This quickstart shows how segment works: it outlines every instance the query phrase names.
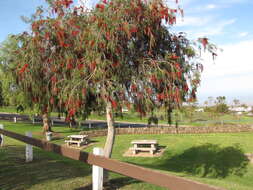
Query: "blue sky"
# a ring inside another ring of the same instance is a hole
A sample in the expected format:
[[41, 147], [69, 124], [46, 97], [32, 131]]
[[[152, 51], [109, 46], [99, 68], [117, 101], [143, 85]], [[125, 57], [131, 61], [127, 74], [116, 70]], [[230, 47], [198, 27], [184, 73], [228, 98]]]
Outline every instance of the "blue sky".
[[253, 0], [183, 0], [179, 0], [185, 12], [185, 16], [183, 19], [179, 19], [177, 25], [177, 30], [186, 32], [190, 38], [195, 39], [199, 37], [205, 36], [221, 48], [224, 50], [220, 52], [214, 64], [212, 59], [205, 54], [203, 56], [204, 71], [202, 75], [202, 82], [198, 92], [199, 101], [202, 102], [210, 96], [215, 97], [221, 95], [225, 95], [230, 103], [235, 98], [239, 99], [243, 102], [253, 104], [253, 56], [252, 52], [253, 48], [253, 26], [252, 22], [253, 16]]
[[[203, 54], [204, 71], [202, 77], [202, 83], [198, 93], [198, 97], [201, 103], [209, 96], [215, 97], [221, 95], [226, 96], [229, 101], [238, 98], [245, 102], [253, 104], [253, 52], [253, 26], [252, 22], [253, 16], [253, 0], [178, 0], [184, 10], [185, 14], [184, 18], [178, 18], [176, 30], [186, 32], [189, 38], [194, 39], [205, 36], [209, 38], [213, 42], [223, 49], [214, 63], [209, 55]], [[20, 16], [30, 16], [38, 5], [45, 5], [45, 0], [0, 0], [0, 43], [10, 34], [16, 34], [29, 28], [21, 19]], [[87, 0], [89, 5], [94, 4], [95, 0]], [[168, 4], [172, 4], [175, 0], [167, 0]]]

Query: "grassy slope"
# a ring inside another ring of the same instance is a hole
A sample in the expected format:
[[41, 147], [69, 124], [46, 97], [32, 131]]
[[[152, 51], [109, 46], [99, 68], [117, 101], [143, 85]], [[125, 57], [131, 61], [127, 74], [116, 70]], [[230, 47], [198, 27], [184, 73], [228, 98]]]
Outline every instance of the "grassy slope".
[[[192, 135], [123, 135], [116, 137], [115, 147], [113, 153], [113, 158], [127, 162], [136, 164], [151, 168], [158, 169], [164, 172], [168, 172], [210, 184], [222, 187], [231, 190], [253, 190], [253, 166], [244, 161], [243, 152], [249, 152], [253, 153], [253, 142], [252, 144], [253, 133], [241, 133], [239, 134], [214, 134]], [[36, 148], [34, 153], [35, 161], [27, 165], [24, 161], [24, 144], [18, 141], [6, 137], [6, 146], [0, 149], [0, 189], [60, 189], [77, 189], [91, 183], [91, 171], [90, 166], [77, 161], [70, 160], [54, 154], [46, 152]], [[159, 158], [130, 158], [122, 157], [122, 154], [129, 148], [131, 140], [135, 139], [157, 139], [162, 146], [166, 146], [166, 150], [163, 156]], [[156, 189], [164, 189], [155, 186], [137, 181], [133, 179], [116, 174], [112, 174], [115, 189], [118, 188], [125, 190], [141, 189], [145, 190]], [[0, 122], [4, 124], [6, 129], [24, 134], [27, 131], [33, 131], [36, 138], [43, 138], [40, 132], [41, 126], [37, 125], [33, 126], [29, 124], [16, 124], [5, 122]], [[64, 142], [63, 138], [70, 134], [75, 134], [79, 131], [63, 127], [54, 127], [54, 130], [60, 134], [57, 139], [52, 142], [60, 144]], [[106, 137], [99, 137], [94, 139], [98, 142], [85, 150], [90, 152], [94, 146], [102, 147]], [[243, 173], [243, 177], [233, 174], [237, 171]], [[234, 145], [239, 144], [241, 149]], [[247, 164], [244, 169], [243, 163]], [[206, 175], [205, 178], [200, 176]]]

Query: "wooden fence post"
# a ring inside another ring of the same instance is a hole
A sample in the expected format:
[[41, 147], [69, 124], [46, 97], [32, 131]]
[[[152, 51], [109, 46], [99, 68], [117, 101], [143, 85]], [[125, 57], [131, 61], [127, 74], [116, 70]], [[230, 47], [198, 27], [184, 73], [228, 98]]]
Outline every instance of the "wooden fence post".
[[17, 123], [17, 117], [14, 117], [13, 119], [14, 123]]
[[[32, 145], [28, 144], [26, 144], [26, 162], [30, 162], [33, 161], [33, 149]], [[32, 133], [30, 132], [26, 132], [26, 136], [31, 137], [32, 137]]]
[[[2, 147], [4, 144], [4, 135], [2, 134], [0, 134], [0, 146]], [[3, 124], [0, 124], [0, 129], [4, 129], [4, 128]]]
[[[100, 166], [93, 165], [92, 170], [92, 190], [103, 190], [103, 168], [99, 167]], [[104, 152], [102, 148], [95, 147], [93, 150], [93, 154], [96, 155], [103, 156], [104, 154]]]

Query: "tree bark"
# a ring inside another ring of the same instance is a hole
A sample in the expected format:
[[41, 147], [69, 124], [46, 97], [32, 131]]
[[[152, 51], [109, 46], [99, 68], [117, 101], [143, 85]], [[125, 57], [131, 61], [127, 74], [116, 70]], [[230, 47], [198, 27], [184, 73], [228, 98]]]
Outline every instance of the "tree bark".
[[44, 113], [42, 114], [43, 124], [43, 131], [44, 133], [49, 131], [53, 131], [51, 129], [51, 127], [50, 121], [48, 113]]
[[172, 124], [172, 112], [173, 110], [171, 106], [169, 105], [168, 109], [167, 110], [168, 123], [170, 127]]
[[107, 124], [108, 130], [106, 142], [104, 148], [104, 156], [108, 158], [110, 158], [112, 153], [113, 146], [115, 137], [115, 131], [113, 115], [112, 111], [112, 107], [111, 102], [107, 102], [106, 108], [106, 112]]
[[[114, 141], [115, 139], [115, 131], [113, 115], [112, 109], [112, 105], [110, 101], [108, 101], [106, 107], [106, 111], [107, 123], [108, 131], [106, 141], [104, 148], [104, 156], [108, 158], [110, 158], [112, 153]], [[108, 182], [109, 177], [108, 175], [108, 171], [106, 170], [104, 170], [104, 181], [105, 183]]]

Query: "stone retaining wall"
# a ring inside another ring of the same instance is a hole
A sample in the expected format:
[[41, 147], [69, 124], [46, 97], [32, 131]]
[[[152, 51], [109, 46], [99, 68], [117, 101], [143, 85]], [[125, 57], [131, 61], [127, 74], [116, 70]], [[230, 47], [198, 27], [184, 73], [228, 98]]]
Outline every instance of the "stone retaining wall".
[[[161, 127], [141, 128], [116, 128], [116, 134], [121, 134], [119, 135], [126, 134], [176, 134], [195, 134], [216, 133], [228, 133], [249, 132], [253, 132], [253, 126], [248, 126], [244, 125], [244, 126], [239, 125], [237, 126], [215, 126], [201, 127], [191, 126], [177, 127], [179, 128], [173, 127]], [[105, 130], [101, 130], [83, 131], [79, 133], [81, 134], [85, 134], [90, 136], [91, 137], [106, 136], [107, 134], [107, 129], [103, 129]]]

